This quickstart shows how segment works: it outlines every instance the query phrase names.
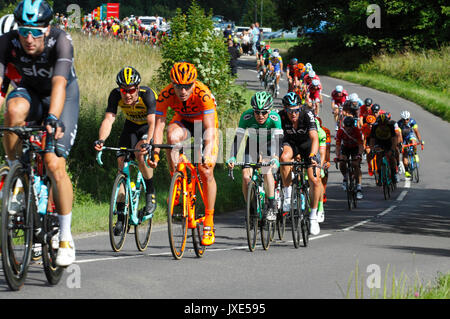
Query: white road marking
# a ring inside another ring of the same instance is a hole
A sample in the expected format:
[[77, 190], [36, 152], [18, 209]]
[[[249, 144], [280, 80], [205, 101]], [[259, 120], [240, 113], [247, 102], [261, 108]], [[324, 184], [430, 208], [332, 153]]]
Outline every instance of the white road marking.
[[403, 191], [402, 191], [396, 200], [397, 201], [402, 201], [408, 192], [409, 191], [405, 190]]

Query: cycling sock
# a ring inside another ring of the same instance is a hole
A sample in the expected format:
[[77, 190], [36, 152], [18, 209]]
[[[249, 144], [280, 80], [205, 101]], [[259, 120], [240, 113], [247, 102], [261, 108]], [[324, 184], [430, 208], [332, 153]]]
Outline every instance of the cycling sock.
[[318, 209], [316, 210], [320, 211], [324, 211], [323, 205], [323, 201], [319, 201]]
[[292, 189], [289, 185], [288, 187], [283, 187], [283, 194], [285, 198], [289, 198], [291, 197]]
[[58, 217], [60, 225], [60, 241], [73, 241], [72, 235], [71, 232], [71, 224], [72, 212], [68, 213], [70, 214], [64, 215], [58, 215]]
[[149, 178], [151, 179], [145, 179], [146, 191], [147, 194], [152, 193], [154, 193], [155, 192], [153, 184], [153, 178]]
[[208, 227], [213, 227], [214, 223], [213, 221], [214, 213], [214, 209], [205, 209], [205, 215], [204, 226]]
[[311, 208], [311, 210], [309, 218], [315, 220], [313, 219], [317, 219], [317, 210], [319, 209], [315, 208]]
[[275, 208], [275, 202], [274, 197], [268, 197], [268, 201], [270, 209], [271, 208]]

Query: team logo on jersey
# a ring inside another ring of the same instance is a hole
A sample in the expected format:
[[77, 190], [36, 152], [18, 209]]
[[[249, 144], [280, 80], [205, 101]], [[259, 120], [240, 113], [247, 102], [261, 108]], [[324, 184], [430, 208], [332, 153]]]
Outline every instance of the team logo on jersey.
[[278, 116], [277, 116], [273, 114], [269, 116], [271, 117], [270, 118], [274, 121], [278, 121], [279, 120]]
[[249, 119], [253, 118], [253, 114], [248, 114], [244, 115], [243, 119], [245, 120], [249, 120]]
[[52, 66], [49, 70], [45, 68], [42, 68], [38, 69], [35, 64], [32, 67], [28, 68], [22, 68], [23, 73], [25, 76], [36, 77], [51, 78], [53, 74], [53, 68]]

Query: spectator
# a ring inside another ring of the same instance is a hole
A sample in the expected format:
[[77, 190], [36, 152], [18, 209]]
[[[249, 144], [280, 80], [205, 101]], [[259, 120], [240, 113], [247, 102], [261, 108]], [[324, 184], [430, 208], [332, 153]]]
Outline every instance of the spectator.
[[227, 40], [232, 38], [232, 35], [231, 24], [228, 24], [227, 28], [223, 31], [224, 38]]
[[256, 55], [257, 51], [257, 44], [259, 41], [259, 34], [260, 32], [258, 27], [254, 24], [252, 24], [252, 35], [253, 33], [252, 40], [252, 54], [255, 55]]
[[240, 54], [239, 50], [235, 45], [234, 47], [234, 43], [232, 39], [229, 39], [228, 42], [228, 51], [230, 54], [230, 67], [232, 75], [235, 76], [237, 73], [237, 60], [240, 56]]
[[244, 32], [243, 30], [242, 42], [242, 46], [243, 54], [249, 54], [249, 53], [250, 40], [249, 31], [245, 30]]

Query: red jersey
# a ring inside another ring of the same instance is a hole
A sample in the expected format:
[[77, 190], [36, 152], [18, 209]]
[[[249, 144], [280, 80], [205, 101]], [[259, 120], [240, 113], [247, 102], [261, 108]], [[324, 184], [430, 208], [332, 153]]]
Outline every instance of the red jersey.
[[320, 79], [318, 75], [315, 75], [314, 78], [310, 78], [309, 74], [307, 74], [303, 77], [305, 78], [303, 79], [305, 84], [308, 86], [312, 83], [312, 80], [316, 79], [320, 81]]
[[348, 148], [358, 147], [358, 146], [363, 144], [362, 136], [362, 132], [360, 128], [356, 127], [349, 128], [345, 129], [344, 127], [340, 127], [336, 135], [336, 145], [340, 145], [344, 146]]
[[338, 92], [335, 90], [334, 89], [331, 93], [331, 97], [335, 104], [338, 104], [343, 105], [347, 99], [348, 97], [348, 92], [345, 90], [344, 90], [340, 93], [343, 95], [339, 96], [338, 97]]
[[322, 90], [322, 87], [320, 83], [319, 85], [316, 89], [311, 83], [308, 87], [309, 97], [312, 100], [320, 99], [320, 95]]

